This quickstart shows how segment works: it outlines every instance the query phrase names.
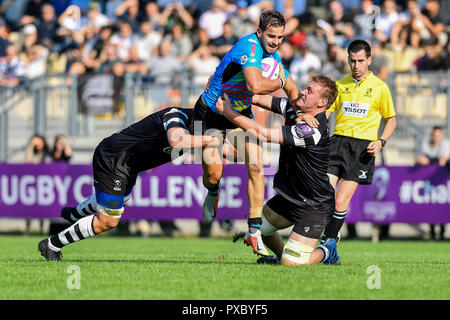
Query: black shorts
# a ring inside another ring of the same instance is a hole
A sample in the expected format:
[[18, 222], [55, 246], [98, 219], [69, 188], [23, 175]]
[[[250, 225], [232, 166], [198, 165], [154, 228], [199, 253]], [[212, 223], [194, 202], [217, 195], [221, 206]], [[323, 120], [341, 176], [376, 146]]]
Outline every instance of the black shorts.
[[293, 231], [301, 235], [302, 236], [314, 239], [319, 239], [331, 217], [334, 211], [334, 207], [322, 210], [316, 210], [306, 206], [301, 206], [296, 204], [279, 194], [278, 194], [267, 201], [266, 205], [276, 213], [282, 216], [288, 220], [294, 223]]
[[108, 194], [121, 196], [126, 195], [129, 191], [136, 183], [137, 175], [129, 174], [131, 175], [121, 175], [117, 174], [114, 170], [110, 169], [108, 165], [108, 158], [102, 155], [99, 147], [98, 146], [94, 152], [92, 166], [93, 164], [93, 169], [94, 187]]
[[[211, 129], [217, 129], [223, 131], [227, 129], [234, 129], [238, 127], [230, 121], [225, 117], [221, 115], [217, 114], [206, 104], [201, 95], [194, 106], [194, 113], [193, 118], [195, 122], [201, 121], [201, 134], [203, 134], [206, 130]], [[253, 119], [254, 117], [252, 113], [251, 108], [249, 108], [242, 111], [241, 114], [245, 116]], [[194, 130], [198, 124], [194, 123]]]
[[375, 163], [375, 158], [367, 152], [367, 147], [371, 141], [337, 135], [333, 135], [330, 140], [330, 155], [329, 160], [328, 173], [344, 179], [354, 181], [360, 184], [371, 184], [372, 181]]

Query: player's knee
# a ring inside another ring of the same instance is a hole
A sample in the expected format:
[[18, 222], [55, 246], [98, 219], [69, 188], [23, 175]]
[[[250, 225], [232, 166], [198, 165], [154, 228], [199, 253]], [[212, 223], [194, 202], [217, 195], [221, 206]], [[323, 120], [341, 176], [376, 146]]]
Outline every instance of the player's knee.
[[287, 265], [307, 265], [310, 258], [312, 251], [315, 249], [301, 242], [289, 238], [285, 245], [281, 258], [281, 263]]
[[247, 165], [249, 176], [257, 177], [258, 176], [263, 176], [264, 172], [264, 168], [262, 163], [251, 163]]

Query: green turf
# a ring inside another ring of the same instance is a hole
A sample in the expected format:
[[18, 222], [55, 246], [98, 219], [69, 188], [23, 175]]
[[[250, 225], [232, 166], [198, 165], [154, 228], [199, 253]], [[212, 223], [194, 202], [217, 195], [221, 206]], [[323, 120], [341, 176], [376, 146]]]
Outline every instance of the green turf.
[[[244, 299], [417, 299], [450, 299], [450, 246], [448, 242], [389, 241], [374, 244], [367, 241], [340, 241], [339, 250], [342, 261], [342, 266], [328, 266], [294, 267], [259, 265], [255, 264], [255, 257], [247, 247], [226, 239], [140, 238], [111, 237], [105, 236], [86, 240], [63, 248], [64, 262], [46, 262], [37, 251], [38, 237], [11, 236], [0, 236], [1, 249], [0, 262], [0, 299], [223, 299], [227, 300]], [[369, 266], [378, 266], [380, 273], [380, 289], [369, 289], [367, 283], [370, 276], [367, 272]], [[68, 289], [67, 282], [71, 265], [80, 269], [80, 289]]]

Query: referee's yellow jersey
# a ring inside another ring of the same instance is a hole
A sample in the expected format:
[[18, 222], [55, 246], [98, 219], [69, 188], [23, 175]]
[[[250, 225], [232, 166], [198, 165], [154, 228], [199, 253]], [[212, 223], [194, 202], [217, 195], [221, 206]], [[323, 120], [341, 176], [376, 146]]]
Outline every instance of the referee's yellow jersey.
[[381, 117], [388, 118], [392, 117], [396, 115], [390, 91], [386, 83], [377, 77], [370, 71], [368, 76], [362, 80], [358, 82], [354, 80], [351, 74], [337, 81], [338, 95], [334, 103], [328, 110], [330, 112], [337, 111], [334, 134], [366, 140], [374, 141], [378, 139], [378, 133]]

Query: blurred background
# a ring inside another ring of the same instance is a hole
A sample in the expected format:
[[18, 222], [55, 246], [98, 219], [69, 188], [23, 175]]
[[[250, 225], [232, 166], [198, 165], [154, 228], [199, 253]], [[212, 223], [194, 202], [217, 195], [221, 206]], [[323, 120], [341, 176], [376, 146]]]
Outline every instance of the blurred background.
[[[450, 81], [450, 6], [447, 0], [409, 0], [362, 1], [288, 0], [259, 1], [255, 0], [148, 1], [126, 0], [97, 1], [83, 0], [78, 1], [0, 0], [0, 164], [28, 164], [65, 162], [71, 165], [90, 164], [94, 148], [105, 137], [153, 112], [169, 106], [192, 108], [221, 59], [239, 38], [256, 30], [260, 13], [272, 7], [282, 12], [287, 21], [285, 39], [279, 50], [285, 67], [300, 87], [304, 86], [313, 74], [322, 73], [337, 80], [349, 73], [346, 48], [353, 39], [365, 39], [371, 43], [373, 57], [372, 72], [389, 84], [397, 113], [398, 128], [377, 159], [377, 165], [396, 166], [435, 166], [448, 182], [449, 173]], [[236, 230], [246, 230], [246, 220], [224, 221], [206, 225], [195, 219], [153, 220], [149, 209], [149, 219], [122, 222], [110, 235], [163, 236], [228, 236]], [[448, 239], [450, 234], [444, 223], [450, 222], [450, 184], [447, 182], [449, 196], [442, 206], [448, 213], [448, 219], [432, 225], [425, 218], [414, 223], [400, 222], [379, 225], [368, 222], [346, 224], [342, 232], [346, 238], [371, 238], [375, 241], [386, 238]], [[63, 226], [53, 219], [22, 219], [17, 211], [12, 215], [4, 210], [0, 214], [0, 233], [34, 234], [51, 234]], [[266, 126], [281, 124], [281, 119], [276, 115], [255, 108], [255, 120]], [[278, 146], [265, 149], [265, 163], [277, 164]], [[428, 215], [426, 206], [415, 214]]]

